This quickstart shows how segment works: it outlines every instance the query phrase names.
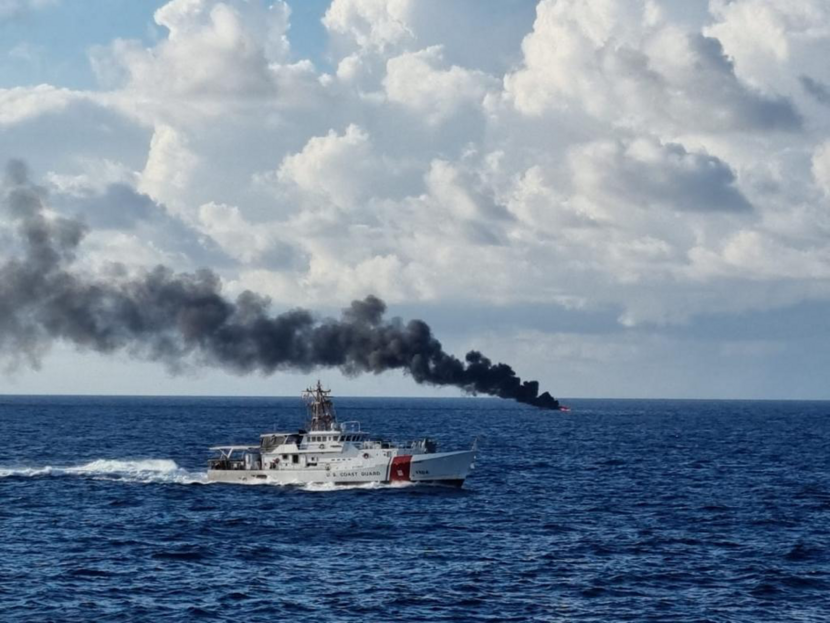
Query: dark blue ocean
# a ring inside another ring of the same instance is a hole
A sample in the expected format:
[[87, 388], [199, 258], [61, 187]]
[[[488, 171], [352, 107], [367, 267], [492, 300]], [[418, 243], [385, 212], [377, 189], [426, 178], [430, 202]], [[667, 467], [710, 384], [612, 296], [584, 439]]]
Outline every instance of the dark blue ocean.
[[480, 452], [475, 471], [461, 491], [436, 487], [325, 488], [204, 484], [208, 445], [255, 442], [260, 432], [300, 426], [304, 416], [299, 399], [243, 399], [0, 397], [0, 620], [5, 621], [444, 621], [830, 621], [830, 403], [768, 402], [572, 400], [572, 413], [547, 413], [504, 401], [481, 399], [339, 399], [340, 420], [362, 420], [364, 429], [395, 439], [435, 436], [443, 449], [468, 447], [478, 435]]

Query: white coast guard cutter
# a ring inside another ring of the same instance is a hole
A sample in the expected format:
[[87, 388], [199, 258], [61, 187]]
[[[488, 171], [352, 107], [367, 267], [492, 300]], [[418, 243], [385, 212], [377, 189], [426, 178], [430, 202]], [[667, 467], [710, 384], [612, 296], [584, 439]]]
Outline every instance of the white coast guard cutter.
[[251, 446], [219, 446], [210, 448], [219, 455], [209, 461], [208, 476], [210, 480], [232, 483], [269, 482], [287, 484], [328, 483], [343, 484], [406, 482], [440, 484], [460, 487], [473, 467], [476, 451], [475, 443], [469, 451], [438, 452], [435, 440], [424, 439], [406, 444], [397, 444], [372, 437], [361, 430], [358, 422], [338, 423], [329, 390], [323, 390], [319, 380], [316, 387], [306, 390], [303, 395], [307, 402], [309, 419], [307, 429], [289, 433], [268, 433], [260, 436], [260, 444]]

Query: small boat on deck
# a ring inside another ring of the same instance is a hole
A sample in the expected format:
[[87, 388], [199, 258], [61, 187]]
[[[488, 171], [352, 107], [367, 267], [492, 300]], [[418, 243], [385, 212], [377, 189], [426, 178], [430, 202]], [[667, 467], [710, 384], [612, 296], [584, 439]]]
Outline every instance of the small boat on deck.
[[236, 445], [211, 447], [218, 454], [208, 462], [208, 480], [230, 483], [267, 483], [292, 484], [331, 483], [337, 485], [348, 485], [374, 483], [406, 483], [435, 484], [461, 487], [474, 466], [476, 443], [468, 451], [438, 452], [436, 441], [426, 438], [404, 444], [398, 444], [378, 438], [360, 430], [359, 422], [338, 422], [329, 390], [324, 390], [319, 382], [303, 393], [308, 409], [307, 427], [294, 432], [278, 432], [261, 434], [259, 445], [240, 446]]

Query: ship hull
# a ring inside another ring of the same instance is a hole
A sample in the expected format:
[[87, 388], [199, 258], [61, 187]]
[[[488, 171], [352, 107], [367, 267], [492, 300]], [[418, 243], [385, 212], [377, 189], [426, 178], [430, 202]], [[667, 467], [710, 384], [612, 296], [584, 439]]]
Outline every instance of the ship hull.
[[397, 456], [383, 462], [353, 466], [307, 467], [258, 470], [234, 469], [208, 469], [208, 479], [217, 482], [243, 484], [274, 484], [297, 485], [330, 483], [336, 485], [349, 485], [379, 483], [401, 483], [432, 484], [461, 487], [472, 468], [475, 455], [474, 451], [437, 453]]

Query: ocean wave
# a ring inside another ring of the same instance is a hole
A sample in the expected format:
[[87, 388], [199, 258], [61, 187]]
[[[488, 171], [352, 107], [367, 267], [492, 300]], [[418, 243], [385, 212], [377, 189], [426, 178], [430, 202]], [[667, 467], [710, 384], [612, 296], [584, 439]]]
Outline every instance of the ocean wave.
[[208, 484], [207, 472], [193, 472], [180, 467], [175, 461], [168, 459], [142, 459], [130, 460], [98, 459], [81, 465], [71, 466], [15, 467], [0, 467], [0, 478], [17, 477], [66, 476], [81, 476], [99, 480], [153, 483], [195, 484]]

